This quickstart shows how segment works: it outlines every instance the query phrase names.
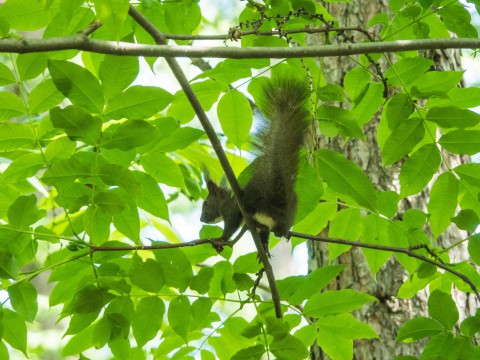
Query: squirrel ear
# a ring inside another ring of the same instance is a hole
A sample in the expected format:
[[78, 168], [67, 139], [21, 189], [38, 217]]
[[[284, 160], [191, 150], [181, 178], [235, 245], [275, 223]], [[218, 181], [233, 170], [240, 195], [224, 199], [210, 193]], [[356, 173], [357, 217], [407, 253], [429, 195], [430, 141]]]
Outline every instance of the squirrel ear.
[[215, 193], [218, 191], [218, 187], [211, 179], [207, 180], [207, 188], [209, 192], [210, 193], [214, 194]]

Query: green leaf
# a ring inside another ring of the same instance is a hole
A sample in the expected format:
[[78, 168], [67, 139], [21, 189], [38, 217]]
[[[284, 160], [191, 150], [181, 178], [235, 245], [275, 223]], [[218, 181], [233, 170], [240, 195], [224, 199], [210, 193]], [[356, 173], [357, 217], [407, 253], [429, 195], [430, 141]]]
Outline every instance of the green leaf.
[[281, 299], [287, 301], [293, 305], [300, 304], [305, 300], [311, 297], [312, 295], [317, 293], [327, 285], [344, 269], [344, 265], [335, 265], [333, 266], [327, 266], [316, 269], [307, 275], [290, 276], [284, 279], [278, 280], [277, 284]]
[[50, 110], [50, 119], [54, 127], [57, 128], [64, 129], [70, 140], [81, 140], [90, 145], [97, 145], [99, 141], [102, 128], [102, 122], [99, 118], [94, 117], [88, 112], [82, 108], [75, 105], [69, 106], [62, 109], [58, 107], [56, 107]]
[[436, 320], [443, 325], [446, 330], [452, 330], [459, 318], [458, 310], [454, 301], [450, 295], [438, 290], [434, 290], [430, 295], [428, 301], [428, 308], [430, 317]]
[[417, 273], [415, 273], [408, 278], [401, 286], [398, 292], [397, 297], [402, 299], [406, 299], [411, 298], [417, 294], [417, 292], [423, 289], [433, 280], [439, 276], [438, 272], [430, 277], [426, 278], [419, 278]]
[[136, 200], [138, 207], [146, 211], [155, 216], [159, 217], [168, 221], [169, 219], [169, 213], [166, 200], [164, 195], [162, 191], [156, 181], [148, 174], [140, 172], [134, 172], [135, 178], [140, 185], [140, 195], [136, 196]]
[[429, 110], [426, 116], [426, 120], [434, 122], [441, 127], [446, 128], [450, 128], [463, 129], [468, 127], [472, 127], [476, 125], [480, 122], [480, 115], [470, 110], [462, 109], [455, 106], [448, 106], [444, 107], [434, 107]]
[[408, 57], [399, 60], [390, 68], [385, 72], [385, 78], [387, 78], [389, 84], [400, 87], [407, 86], [407, 89], [409, 89], [412, 83], [415, 83], [419, 76], [425, 73], [430, 67], [434, 65], [433, 61], [427, 58], [419, 57]]
[[136, 204], [132, 202], [127, 209], [113, 215], [113, 223], [116, 229], [138, 244], [139, 242], [140, 226], [139, 213]]
[[132, 266], [130, 269], [130, 279], [133, 284], [144, 290], [148, 292], [152, 292], [157, 293], [163, 286], [165, 281], [164, 274], [162, 268], [156, 261], [152, 259], [147, 259], [144, 263], [138, 255], [134, 255], [132, 259]]
[[227, 261], [221, 261], [213, 265], [214, 273], [208, 293], [210, 297], [218, 297], [225, 296], [226, 294], [234, 292], [236, 289], [234, 281], [232, 281], [233, 275], [233, 268], [231, 264]]
[[22, 318], [16, 313], [8, 309], [4, 309], [4, 328], [3, 339], [10, 345], [14, 348], [20, 350], [27, 358], [27, 329], [24, 318]]
[[309, 355], [309, 351], [302, 341], [292, 335], [288, 334], [282, 338], [275, 338], [270, 344], [269, 348], [272, 353], [276, 359], [281, 360], [286, 360], [305, 359]]
[[329, 229], [329, 237], [342, 239], [354, 241], [358, 240], [361, 234], [362, 224], [362, 218], [360, 210], [352, 208], [346, 208], [348, 209], [343, 209], [337, 212], [331, 221]]
[[197, 129], [189, 127], [181, 127], [174, 131], [167, 137], [163, 137], [156, 142], [154, 149], [160, 151], [165, 152], [169, 152], [174, 151], [185, 148], [189, 145], [197, 140], [205, 134], [202, 130]]
[[429, 201], [427, 207], [428, 211], [430, 214], [430, 227], [435, 238], [439, 236], [451, 223], [451, 219], [454, 215], [457, 204], [458, 184], [457, 180], [453, 174], [449, 172], [445, 172], [438, 177], [432, 188]]
[[394, 130], [401, 124], [407, 120], [412, 113], [413, 109], [413, 105], [409, 96], [403, 93], [397, 94], [388, 101], [385, 107], [384, 113], [390, 129]]
[[263, 345], [255, 345], [250, 347], [240, 350], [231, 357], [231, 360], [261, 360], [262, 357], [265, 352], [265, 349]]
[[[35, 138], [33, 133], [30, 127], [24, 124], [10, 122], [0, 123], [0, 151], [8, 151], [15, 150], [19, 148], [31, 146], [35, 143]], [[0, 100], [1, 98], [1, 92], [0, 94]]]
[[453, 130], [444, 135], [440, 138], [439, 143], [444, 149], [455, 154], [461, 154], [474, 155], [480, 151], [480, 130]]
[[401, 123], [390, 135], [386, 140], [382, 149], [382, 161], [384, 165], [390, 165], [394, 163], [410, 152], [424, 136], [425, 132], [425, 128], [422, 119], [418, 117], [412, 117]]
[[353, 340], [347, 338], [339, 337], [335, 332], [323, 331], [320, 330], [317, 335], [317, 343], [326, 354], [330, 357], [335, 360], [349, 360], [354, 358], [353, 349]]
[[463, 320], [461, 324], [460, 325], [460, 329], [462, 333], [466, 336], [470, 337], [474, 337], [480, 330], [480, 318], [476, 316], [470, 316]]
[[0, 278], [5, 279], [11, 279], [15, 278], [18, 274], [19, 270], [18, 266], [13, 257], [12, 253], [8, 251], [0, 249]]
[[185, 188], [184, 178], [181, 171], [179, 166], [170, 158], [162, 153], [154, 151], [143, 155], [140, 162], [146, 172], [153, 176], [156, 181], [170, 186], [175, 187]]
[[[349, 209], [344, 209], [337, 212], [331, 221], [329, 231], [329, 236], [335, 238], [354, 241], [359, 239], [362, 231], [363, 223], [361, 217], [360, 210], [351, 208]], [[349, 250], [351, 246], [332, 243], [328, 243], [328, 248], [330, 260], [331, 261]]]
[[[294, 232], [305, 233], [309, 232], [314, 233], [318, 233], [327, 226], [328, 222], [332, 219], [337, 210], [337, 204], [333, 202], [321, 202], [317, 204], [314, 210], [310, 212], [307, 216], [294, 226]], [[296, 239], [293, 240], [296, 241]]]
[[75, 105], [82, 107], [89, 112], [98, 114], [102, 113], [104, 105], [104, 97], [102, 89], [98, 81], [91, 72], [76, 64], [67, 61], [59, 60], [48, 60], [48, 68], [57, 89]]
[[183, 338], [186, 343], [187, 341], [187, 336], [193, 317], [192, 318], [191, 306], [188, 297], [181, 295], [174, 298], [170, 303], [168, 310], [168, 320], [170, 325], [175, 332]]
[[[207, 80], [202, 82], [192, 84], [192, 89], [195, 93], [202, 106], [207, 112], [217, 100], [221, 92], [225, 92], [229, 90], [228, 85], [212, 80]], [[191, 105], [183, 91], [179, 91], [174, 95], [174, 99], [167, 112], [167, 115], [176, 119], [182, 123], [186, 123], [191, 120], [192, 120], [195, 114]]]
[[399, 177], [401, 188], [401, 196], [403, 197], [415, 194], [422, 191], [438, 170], [441, 160], [439, 150], [435, 144], [426, 144], [413, 153], [402, 166]]
[[460, 211], [455, 217], [450, 220], [457, 225], [457, 227], [463, 230], [473, 233], [480, 224], [480, 218], [476, 212], [470, 209], [466, 209]]
[[[389, 245], [388, 228], [389, 222], [383, 218], [375, 214], [372, 214], [365, 217], [362, 231], [362, 242], [377, 245]], [[362, 248], [364, 254], [371, 270], [373, 274], [377, 273], [390, 257], [392, 253], [388, 251], [379, 251], [374, 249]]]
[[158, 128], [143, 120], [127, 120], [115, 129], [109, 138], [103, 141], [102, 146], [108, 149], [118, 149], [126, 151], [134, 148], [142, 146], [158, 138], [159, 134]]
[[97, 349], [99, 349], [106, 345], [110, 339], [112, 335], [112, 325], [107, 317], [103, 317], [94, 325], [92, 335], [92, 345]]
[[76, 142], [71, 141], [66, 137], [61, 137], [54, 140], [49, 144], [45, 150], [45, 157], [48, 162], [51, 163], [61, 160], [64, 160], [72, 157], [76, 150]]
[[345, 96], [343, 88], [340, 85], [336, 84], [326, 84], [325, 86], [317, 88], [318, 99], [325, 102], [330, 101], [334, 101], [345, 102]]
[[46, 53], [31, 53], [27, 54], [22, 54], [18, 55], [17, 60], [17, 65], [19, 77], [23, 81], [29, 80], [35, 78], [39, 75], [44, 72], [47, 66], [48, 57]]
[[77, 292], [72, 300], [66, 307], [63, 312], [70, 313], [88, 313], [98, 311], [111, 299], [112, 295], [108, 294], [104, 289], [99, 289], [92, 285], [88, 285], [83, 288]]
[[367, 90], [370, 83], [371, 74], [363, 67], [357, 67], [347, 72], [344, 79], [344, 86], [346, 91], [352, 102], [356, 102]]
[[378, 336], [374, 330], [368, 325], [359, 321], [352, 315], [348, 313], [343, 313], [341, 314], [321, 317], [317, 320], [316, 325], [319, 330], [317, 340], [323, 337], [321, 335], [335, 336], [341, 339], [351, 339], [378, 338]]
[[234, 272], [239, 273], [245, 273], [255, 274], [260, 270], [261, 266], [261, 265], [258, 261], [257, 253], [253, 252], [245, 255], [239, 256], [235, 261], [233, 265], [233, 268]]
[[319, 205], [319, 201], [324, 191], [322, 181], [316, 169], [310, 165], [307, 161], [301, 161], [295, 186], [295, 190], [298, 196], [297, 211], [294, 224], [301, 221]]
[[8, 212], [8, 218], [10, 223], [16, 228], [20, 228], [28, 226], [34, 224], [39, 218], [39, 214], [37, 204], [37, 200], [36, 196], [32, 194], [28, 196], [21, 196], [17, 198], [13, 204], [9, 207]]
[[12, 307], [16, 310], [19, 315], [23, 316], [26, 321], [31, 322], [35, 319], [38, 309], [37, 296], [37, 290], [30, 282], [26, 281], [15, 283], [8, 288], [8, 292], [10, 300]]
[[478, 265], [480, 264], [480, 234], [475, 234], [469, 239], [468, 246], [468, 251], [472, 260]]
[[440, 359], [438, 360], [463, 359], [461, 358], [456, 357], [453, 351], [455, 349], [454, 342], [454, 336], [449, 332], [443, 332], [432, 337], [427, 343], [424, 349], [422, 354], [422, 358], [427, 359]]
[[[94, 197], [93, 202], [102, 212], [95, 212], [95, 215], [99, 215], [98, 220], [110, 220], [110, 216], [117, 214], [123, 211], [128, 208], [128, 204], [122, 196], [120, 196], [114, 189], [96, 193]], [[94, 228], [91, 230], [100, 230]], [[89, 224], [92, 226], [95, 224]], [[107, 222], [110, 223], [110, 221]]]
[[219, 101], [217, 108], [217, 114], [222, 128], [225, 134], [231, 142], [239, 148], [247, 138], [252, 124], [253, 114], [250, 104], [244, 95], [238, 91], [231, 91], [224, 94]]
[[154, 338], [162, 326], [164, 313], [165, 313], [165, 306], [163, 301], [157, 297], [145, 297], [140, 299], [133, 317], [132, 328], [133, 334], [139, 347], [143, 347], [148, 341]]
[[76, 334], [82, 331], [92, 324], [97, 318], [100, 312], [93, 312], [89, 313], [82, 314], [78, 313], [71, 315], [69, 326], [64, 335], [71, 335]]
[[163, 109], [173, 100], [173, 96], [162, 88], [150, 86], [132, 86], [123, 92], [110, 98], [107, 104], [105, 112], [107, 116], [113, 119], [119, 119], [123, 118], [132, 119], [141, 119], [148, 118], [156, 114]]
[[361, 97], [355, 101], [355, 105], [351, 111], [353, 116], [357, 121], [360, 126], [367, 124], [374, 116], [385, 101], [383, 96], [384, 90], [384, 85], [379, 82], [370, 82], [366, 91]]
[[436, 106], [440, 107], [449, 106], [449, 105], [458, 107], [464, 109], [472, 108], [480, 106], [480, 88], [474, 87], [465, 88], [461, 88], [455, 87], [450, 90], [447, 94], [449, 98], [441, 98], [437, 97], [431, 98], [427, 101], [426, 107], [432, 107]]
[[210, 325], [211, 319], [209, 321], [209, 315], [212, 309], [212, 300], [205, 297], [201, 297], [197, 299], [192, 303], [191, 311], [192, 313], [192, 321], [190, 330], [198, 329], [202, 329], [205, 327]]
[[417, 341], [422, 339], [426, 337], [430, 337], [444, 331], [442, 325], [436, 321], [432, 319], [423, 317], [415, 317], [402, 325], [398, 332], [396, 339], [399, 341], [409, 343]]
[[0, 15], [7, 18], [12, 28], [21, 31], [31, 31], [40, 29], [48, 24], [50, 20], [50, 16], [43, 3], [36, 0], [9, 0], [0, 6]]
[[35, 153], [28, 153], [15, 159], [8, 167], [0, 176], [0, 180], [5, 183], [15, 183], [21, 180], [24, 180], [35, 175], [45, 164], [43, 157], [39, 154]]
[[[320, 128], [322, 129], [322, 133], [326, 136], [336, 136], [338, 133], [344, 136], [355, 137], [361, 139], [365, 138], [361, 128], [360, 127], [351, 112], [342, 108], [333, 106], [322, 105], [317, 108], [316, 113]], [[333, 127], [335, 131], [328, 130]]]
[[94, 5], [96, 14], [98, 18], [107, 31], [112, 35], [115, 40], [119, 40], [121, 36], [121, 32], [124, 24], [128, 16], [129, 4], [129, 0], [93, 0]]
[[480, 164], [475, 163], [472, 163], [468, 164], [463, 164], [458, 166], [454, 168], [455, 173], [463, 180], [465, 180], [469, 183], [474, 186], [480, 187]]
[[478, 38], [478, 33], [475, 27], [471, 23], [472, 19], [470, 14], [465, 7], [461, 4], [454, 4], [446, 9], [439, 9], [438, 14], [442, 19], [447, 29], [457, 34], [458, 37], [463, 38]]
[[201, 268], [197, 275], [193, 277], [190, 283], [190, 288], [195, 291], [196, 291], [201, 294], [206, 294], [210, 288], [210, 282], [214, 275], [214, 271], [213, 268], [209, 267], [207, 268]]
[[[16, 117], [26, 113], [26, 109], [22, 101], [19, 96], [11, 92], [0, 91], [0, 121], [8, 120], [13, 117]], [[5, 128], [1, 128], [3, 129], [8, 130]]]
[[0, 64], [0, 86], [3, 86], [8, 85], [12, 83], [15, 83], [16, 81], [15, 77], [14, 77], [12, 72], [5, 64], [1, 63]]
[[134, 195], [138, 195], [140, 192], [140, 185], [136, 179], [134, 173], [127, 168], [120, 165], [110, 164], [105, 164], [98, 170], [97, 175], [108, 185], [114, 186], [116, 185], [122, 188], [129, 194]]
[[61, 353], [64, 357], [76, 355], [88, 349], [93, 346], [93, 334], [94, 326], [90, 326], [81, 332], [73, 336], [68, 342], [62, 349]]
[[425, 73], [417, 78], [411, 90], [413, 96], [420, 98], [427, 98], [434, 95], [441, 96], [445, 96], [448, 91], [452, 88], [456, 86], [461, 80], [463, 76], [463, 72], [447, 71], [431, 71]]
[[155, 252], [155, 256], [158, 262], [162, 267], [165, 280], [165, 285], [179, 289], [182, 293], [186, 290], [193, 276], [192, 267], [185, 254], [179, 249], [170, 249], [167, 251], [159, 251]]
[[121, 93], [135, 80], [138, 75], [139, 69], [139, 60], [135, 57], [110, 55], [105, 55], [104, 59], [101, 63], [99, 69], [99, 76], [105, 96], [108, 99], [113, 96]]
[[329, 291], [311, 296], [305, 305], [305, 309], [304, 310], [306, 314], [314, 317], [318, 317], [337, 314], [346, 312], [350, 312], [359, 309], [364, 304], [371, 301], [377, 301], [376, 298], [367, 294], [358, 292], [348, 289], [341, 289], [343, 290]]
[[376, 196], [374, 188], [372, 184], [368, 178], [358, 166], [348, 160], [341, 154], [323, 149], [317, 152], [318, 156], [318, 163], [320, 175], [327, 183], [331, 189], [340, 194], [352, 199], [360, 205], [374, 211], [376, 208]]
[[168, 26], [169, 30], [173, 33], [182, 34], [191, 34], [197, 27], [200, 23], [201, 17], [201, 11], [199, 5], [195, 2], [186, 1], [188, 2], [174, 3], [170, 2], [164, 3], [165, 15], [165, 21]]
[[46, 79], [33, 88], [29, 95], [28, 101], [29, 109], [32, 114], [45, 112], [57, 105], [64, 99], [64, 95], [58, 91], [52, 79]]

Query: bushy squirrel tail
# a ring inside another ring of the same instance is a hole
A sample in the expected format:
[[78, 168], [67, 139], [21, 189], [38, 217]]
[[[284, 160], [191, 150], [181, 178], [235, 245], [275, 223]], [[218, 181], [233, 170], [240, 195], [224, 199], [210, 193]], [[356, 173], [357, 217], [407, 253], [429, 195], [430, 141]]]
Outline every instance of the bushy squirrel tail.
[[310, 93], [306, 79], [294, 76], [284, 77], [272, 80], [265, 86], [260, 105], [263, 115], [268, 121], [260, 130], [258, 135], [261, 152], [265, 158], [262, 162], [270, 168], [268, 173], [283, 177], [283, 187], [289, 188], [293, 190], [298, 169], [299, 157], [299, 151], [304, 142], [306, 132], [309, 122], [308, 102], [310, 97]]

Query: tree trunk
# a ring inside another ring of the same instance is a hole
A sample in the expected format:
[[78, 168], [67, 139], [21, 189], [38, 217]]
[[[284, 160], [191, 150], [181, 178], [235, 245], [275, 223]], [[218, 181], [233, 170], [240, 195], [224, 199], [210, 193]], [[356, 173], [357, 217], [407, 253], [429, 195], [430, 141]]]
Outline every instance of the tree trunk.
[[[392, 256], [374, 278], [360, 248], [352, 248], [331, 263], [335, 264], [340, 263], [346, 266], [330, 289], [352, 289], [370, 294], [378, 298], [378, 302], [368, 304], [355, 314], [358, 319], [371, 325], [379, 333], [380, 339], [356, 341], [354, 345], [354, 359], [391, 359], [399, 355], [419, 355], [425, 343], [419, 342], [409, 344], [396, 342], [395, 338], [400, 326], [412, 317], [427, 315], [427, 291], [421, 291], [414, 298], [406, 300], [395, 298], [407, 275], [402, 266]], [[381, 155], [376, 136], [376, 129], [379, 119], [378, 115], [364, 127], [366, 141], [351, 140], [345, 144], [342, 138], [323, 138], [321, 134], [317, 142], [319, 147], [341, 152], [348, 158], [360, 166], [378, 189], [399, 191], [398, 184], [399, 167], [393, 166], [387, 169], [382, 167]], [[322, 3], [338, 21], [340, 27], [360, 26], [366, 29], [366, 25], [373, 15], [389, 11], [387, 1], [362, 2], [358, 1], [351, 4], [337, 3]], [[327, 82], [342, 85], [345, 73], [357, 64], [346, 57], [330, 57], [322, 59], [324, 72]], [[327, 245], [319, 242], [309, 242], [309, 271], [330, 264]], [[437, 63], [437, 69], [457, 69], [459, 65], [459, 52], [438, 51], [425, 54]], [[409, 198], [399, 204], [399, 219], [404, 211], [413, 207], [426, 211], [427, 193], [423, 193], [418, 196]], [[462, 318], [475, 310], [475, 298], [458, 291], [457, 305]], [[463, 239], [459, 232], [453, 233], [447, 231], [439, 242], [442, 249], [449, 245], [449, 239]], [[311, 359], [325, 359], [329, 358], [316, 345], [311, 352]], [[460, 253], [466, 249], [456, 249], [458, 254], [449, 253], [452, 261], [467, 257]], [[451, 159], [447, 156], [448, 161], [459, 163], [468, 159], [456, 157]], [[320, 44], [321, 37], [310, 37], [310, 43]], [[360, 33], [354, 34], [355, 42], [362, 42]], [[328, 236], [327, 229], [321, 235]], [[454, 298], [457, 293], [453, 290]]]

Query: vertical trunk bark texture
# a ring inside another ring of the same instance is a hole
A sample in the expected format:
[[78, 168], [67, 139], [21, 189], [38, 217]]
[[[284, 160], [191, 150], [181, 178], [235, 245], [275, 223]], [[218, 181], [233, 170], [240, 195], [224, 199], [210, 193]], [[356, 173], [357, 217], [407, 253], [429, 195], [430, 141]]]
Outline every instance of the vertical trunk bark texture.
[[[405, 300], [395, 298], [399, 288], [408, 275], [402, 267], [392, 256], [374, 278], [370, 271], [361, 249], [354, 247], [332, 262], [347, 266], [330, 289], [352, 289], [367, 293], [377, 297], [379, 301], [364, 307], [355, 314], [358, 319], [371, 325], [379, 333], [380, 339], [356, 341], [354, 347], [354, 359], [382, 360], [391, 359], [399, 355], [419, 355], [425, 343], [400, 343], [395, 340], [399, 327], [413, 316], [427, 316], [427, 294], [424, 290], [411, 299]], [[381, 154], [377, 142], [376, 133], [379, 117], [377, 116], [364, 127], [366, 141], [351, 140], [345, 143], [343, 138], [325, 138], [320, 135], [317, 143], [319, 147], [339, 151], [362, 168], [378, 189], [399, 191], [398, 184], [399, 167], [395, 166], [386, 169], [382, 167]], [[371, 1], [354, 1], [350, 4], [321, 2], [338, 21], [340, 27], [352, 27], [359, 26], [366, 29], [366, 25], [374, 14], [389, 11], [387, 0]], [[349, 57], [330, 57], [321, 60], [327, 83], [342, 84], [346, 72], [357, 64]], [[316, 242], [309, 244], [309, 271], [330, 264], [327, 245]], [[439, 51], [423, 54], [435, 61], [438, 70], [459, 69], [459, 53]], [[405, 210], [413, 207], [426, 211], [427, 192], [399, 203], [399, 218]], [[457, 298], [457, 305], [463, 316], [475, 310], [473, 299], [462, 293]], [[445, 233], [439, 244], [442, 248], [449, 247], [449, 239], [463, 239], [459, 233]], [[317, 347], [312, 347], [311, 359], [329, 359], [326, 355]], [[462, 260], [461, 248], [458, 254], [449, 253], [452, 261]], [[313, 36], [309, 40], [311, 44], [322, 44], [322, 38]], [[353, 34], [356, 43], [362, 41], [361, 33]], [[466, 160], [458, 158], [448, 159], [457, 164]], [[322, 236], [328, 236], [326, 229]], [[380, 60], [381, 66], [386, 65]]]

